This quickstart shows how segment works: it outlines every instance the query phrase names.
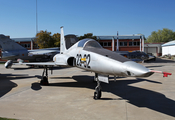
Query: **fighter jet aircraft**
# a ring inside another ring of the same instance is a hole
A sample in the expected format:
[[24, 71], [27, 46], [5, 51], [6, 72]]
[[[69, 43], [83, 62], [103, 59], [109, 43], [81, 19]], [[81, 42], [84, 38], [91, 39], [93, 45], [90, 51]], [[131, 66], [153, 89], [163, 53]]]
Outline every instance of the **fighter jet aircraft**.
[[35, 50], [28, 50], [15, 42], [7, 37], [3, 35], [0, 35], [0, 44], [2, 49], [2, 53], [1, 58], [5, 60], [9, 60], [5, 63], [5, 67], [8, 68], [12, 66], [13, 61], [16, 61], [17, 59], [28, 60], [31, 62], [44, 62], [52, 60], [52, 59], [54, 55], [59, 53], [60, 52], [58, 47], [56, 48], [39, 49]]
[[52, 60], [53, 56], [58, 53], [59, 53], [59, 49], [58, 47], [56, 48], [39, 49], [35, 50], [28, 50], [15, 42], [7, 37], [3, 35], [0, 35], [0, 44], [2, 49], [2, 53], [1, 58], [5, 60], [9, 60], [5, 63], [5, 67], [7, 68], [11, 67], [12, 63], [18, 59], [27, 60], [29, 60], [31, 62], [38, 62], [36, 61], [41, 62], [48, 61]]
[[151, 70], [131, 60], [116, 53], [103, 48], [101, 46], [98, 42], [92, 39], [87, 38], [80, 41], [79, 41], [68, 49], [67, 50], [66, 42], [64, 36], [63, 27], [61, 27], [61, 37], [60, 54], [55, 55], [53, 58], [53, 62], [47, 62], [49, 63], [44, 62], [40, 63], [23, 63], [21, 64], [37, 65], [41, 65], [45, 66], [40, 84], [45, 85], [49, 84], [48, 81], [48, 66], [68, 66], [77, 67], [85, 70], [90, 71], [95, 73], [95, 80], [97, 81], [97, 85], [95, 89], [94, 95], [94, 99], [100, 99], [101, 97], [101, 87], [100, 82], [110, 83], [109, 82], [109, 75], [113, 75], [116, 80], [116, 76], [133, 77], [148, 77], [154, 73], [155, 72], [163, 73], [165, 78], [166, 77], [172, 73], [166, 73], [168, 72], [155, 71]]

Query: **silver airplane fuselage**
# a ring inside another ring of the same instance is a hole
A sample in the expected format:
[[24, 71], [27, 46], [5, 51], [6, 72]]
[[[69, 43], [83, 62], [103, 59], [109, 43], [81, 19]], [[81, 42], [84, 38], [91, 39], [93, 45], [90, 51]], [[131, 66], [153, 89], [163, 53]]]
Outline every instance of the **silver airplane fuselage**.
[[[153, 74], [150, 70], [143, 66], [135, 62], [131, 61], [131, 60], [120, 55], [114, 52], [108, 50], [101, 47], [99, 43], [92, 39], [85, 39], [80, 41], [74, 45], [69, 49], [62, 54], [55, 55], [53, 59], [54, 62], [59, 65], [60, 63], [61, 62], [67, 61], [67, 63], [65, 62], [65, 64], [69, 65], [70, 63], [70, 58], [73, 58], [71, 62], [72, 62], [72, 65], [82, 69], [86, 70], [100, 74], [105, 75], [124, 76], [129, 77], [127, 76], [134, 77], [147, 77]], [[63, 60], [60, 59], [65, 59]]]

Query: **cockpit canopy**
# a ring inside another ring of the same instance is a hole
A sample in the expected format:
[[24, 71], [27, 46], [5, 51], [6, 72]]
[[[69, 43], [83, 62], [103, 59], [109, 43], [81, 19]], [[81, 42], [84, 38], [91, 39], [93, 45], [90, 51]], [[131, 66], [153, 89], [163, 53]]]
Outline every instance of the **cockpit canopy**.
[[83, 49], [88, 48], [102, 48], [102, 46], [96, 41], [92, 39], [87, 39], [89, 38], [81, 40], [78, 44], [78, 47], [83, 47]]
[[130, 60], [129, 59], [124, 57], [120, 55], [115, 52], [105, 49], [96, 41], [92, 39], [88, 38], [86, 39], [84, 39], [80, 41], [79, 42], [77, 47], [82, 47], [83, 49], [83, 50], [99, 54], [100, 55], [113, 59], [121, 62], [132, 61]]

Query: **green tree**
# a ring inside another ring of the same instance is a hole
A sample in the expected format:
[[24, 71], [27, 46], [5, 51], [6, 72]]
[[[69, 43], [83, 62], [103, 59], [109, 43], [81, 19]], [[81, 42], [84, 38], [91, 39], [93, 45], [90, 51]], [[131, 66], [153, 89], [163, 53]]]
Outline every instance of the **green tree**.
[[53, 38], [55, 42], [54, 41], [54, 46], [57, 47], [61, 46], [60, 45], [60, 34], [58, 33], [54, 33], [56, 34], [53, 34], [52, 38]]
[[36, 41], [36, 45], [37, 43], [40, 49], [45, 48], [58, 47], [60, 40], [60, 35], [61, 34], [57, 33], [52, 36], [51, 33], [52, 32], [47, 32], [47, 30], [45, 31], [39, 31], [41, 32], [37, 33], [35, 43]]
[[88, 34], [84, 34], [84, 36], [81, 36], [77, 38], [80, 40], [87, 38], [90, 38], [96, 40], [97, 40], [97, 37], [92, 35], [94, 34], [92, 33], [86, 33]]
[[172, 31], [172, 30], [165, 28], [162, 29], [164, 30], [158, 30], [157, 32], [155, 31], [152, 32], [150, 36], [148, 36], [147, 41], [147, 42], [152, 43], [167, 42], [168, 42], [175, 39], [175, 32]]

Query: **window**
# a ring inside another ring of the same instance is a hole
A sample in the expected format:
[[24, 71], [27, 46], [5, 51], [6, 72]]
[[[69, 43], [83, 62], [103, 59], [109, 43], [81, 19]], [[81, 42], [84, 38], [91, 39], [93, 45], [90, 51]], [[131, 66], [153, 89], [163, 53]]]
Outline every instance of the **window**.
[[121, 46], [124, 46], [124, 42], [119, 42], [120, 47]]
[[137, 42], [133, 42], [133, 46], [137, 46]]
[[129, 42], [129, 46], [132, 46], [132, 42]]
[[127, 46], [127, 42], [124, 42], [124, 46]]
[[108, 45], [107, 42], [104, 42], [103, 45], [106, 46]]
[[111, 42], [108, 42], [108, 46], [111, 46]]
[[129, 46], [140, 46], [140, 42], [129, 42]]
[[119, 46], [127, 46], [127, 42], [119, 42]]
[[105, 47], [110, 47], [111, 46], [111, 42], [101, 42], [100, 44]]

